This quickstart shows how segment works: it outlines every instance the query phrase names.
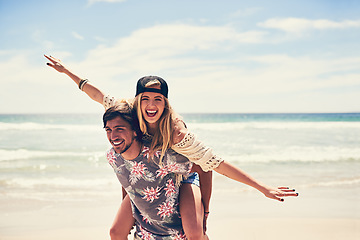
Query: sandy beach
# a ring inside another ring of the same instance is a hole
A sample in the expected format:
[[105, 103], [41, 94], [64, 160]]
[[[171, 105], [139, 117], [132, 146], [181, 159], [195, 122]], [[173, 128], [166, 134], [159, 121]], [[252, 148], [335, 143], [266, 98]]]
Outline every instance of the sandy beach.
[[[240, 187], [238, 192], [232, 192], [225, 190], [220, 190], [217, 181], [220, 176], [215, 176], [214, 192], [211, 202], [211, 213], [208, 224], [208, 234], [211, 239], [219, 240], [226, 239], [244, 239], [249, 240], [290, 238], [296, 240], [300, 239], [323, 240], [357, 240], [360, 236], [360, 220], [358, 216], [358, 206], [350, 206], [344, 201], [345, 207], [353, 209], [353, 215], [343, 216], [340, 199], [337, 206], [330, 201], [326, 201], [326, 197], [311, 198], [312, 192], [304, 192], [297, 198], [288, 198], [283, 204], [266, 198], [256, 191], [250, 190], [245, 187]], [[115, 198], [109, 199], [105, 197], [103, 201], [94, 201], [63, 203], [56, 204], [52, 203], [39, 205], [36, 201], [29, 201], [7, 202], [1, 199], [0, 240], [40, 240], [51, 239], [55, 240], [66, 239], [70, 240], [81, 239], [93, 240], [104, 239], [109, 239], [108, 231], [120, 202], [120, 194]]]
[[[244, 239], [248, 240], [289, 238], [296, 240], [310, 239], [313, 240], [358, 240], [360, 236], [360, 219], [343, 219], [293, 218], [289, 219], [283, 218], [269, 218], [255, 219], [231, 218], [213, 217], [209, 222], [209, 228], [208, 232], [210, 239], [220, 240], [227, 239]], [[4, 229], [2, 226], [1, 240], [40, 240], [51, 239], [55, 240], [66, 239], [70, 240], [81, 239], [95, 240], [102, 239], [110, 239], [107, 233], [109, 228], [104, 223], [109, 222], [106, 220], [97, 222], [95, 221], [86, 221], [72, 225], [71, 222], [80, 220], [77, 216], [65, 216], [65, 212], [60, 219], [68, 224], [60, 226], [50, 226], [46, 225], [42, 226], [38, 226], [34, 228], [30, 227], [31, 223], [27, 226], [23, 226], [22, 221], [15, 227]], [[40, 216], [34, 215], [32, 221], [36, 222]], [[54, 219], [49, 219], [50, 223]]]

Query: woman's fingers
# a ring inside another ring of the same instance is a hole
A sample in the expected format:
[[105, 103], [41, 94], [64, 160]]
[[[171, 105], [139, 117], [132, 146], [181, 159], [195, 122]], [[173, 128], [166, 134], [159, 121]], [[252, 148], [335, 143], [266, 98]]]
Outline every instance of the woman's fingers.
[[47, 59], [53, 63], [55, 63], [55, 62], [51, 56], [50, 57], [46, 55], [44, 55]]
[[62, 64], [60, 60], [51, 56], [48, 56], [44, 54], [45, 58], [49, 60], [51, 62], [45, 63], [49, 66], [53, 68], [59, 72], [64, 72], [65, 68]]
[[44, 55], [46, 58], [54, 64], [60, 63], [62, 61], [59, 59], [57, 59], [51, 56]]
[[276, 194], [276, 196], [278, 199], [278, 200], [283, 202], [284, 201], [284, 197], [292, 197], [290, 196], [296, 197], [300, 195], [296, 192], [295, 193], [295, 189], [290, 189], [286, 187], [280, 187], [277, 189], [281, 190]]
[[294, 191], [290, 191], [292, 192], [284, 192], [284, 196], [288, 197], [289, 196], [295, 196], [295, 197], [299, 195], [300, 194]]
[[285, 189], [280, 191], [290, 193], [295, 192], [295, 189]]
[[278, 193], [277, 196], [282, 197], [296, 196], [300, 195], [298, 193], [294, 192], [281, 192], [283, 193]]
[[278, 187], [278, 190], [282, 190], [280, 191], [285, 192], [292, 193], [296, 191], [295, 189], [291, 189], [288, 187]]
[[295, 193], [295, 189], [291, 189], [287, 187], [278, 187], [278, 188], [273, 190], [268, 197], [283, 202], [285, 197], [297, 197], [299, 195], [296, 191]]

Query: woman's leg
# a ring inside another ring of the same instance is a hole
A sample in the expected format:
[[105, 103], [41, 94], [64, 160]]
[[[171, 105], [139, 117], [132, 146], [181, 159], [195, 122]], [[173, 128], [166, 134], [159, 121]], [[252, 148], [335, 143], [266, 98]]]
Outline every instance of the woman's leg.
[[204, 226], [204, 230], [206, 233], [207, 223], [207, 218], [209, 214], [210, 210], [210, 202], [212, 191], [212, 171], [204, 172], [198, 165], [194, 164], [192, 168], [192, 172], [193, 170], [199, 174], [200, 184], [200, 188], [203, 206], [204, 206], [204, 212], [206, 213], [204, 219], [203, 228]]
[[180, 188], [180, 213], [181, 215], [183, 228], [188, 240], [208, 240], [208, 238], [204, 231], [203, 224], [204, 214], [204, 210], [201, 198], [201, 193], [199, 187], [193, 184], [188, 183], [184, 183]]
[[131, 205], [130, 201], [129, 196], [126, 196], [123, 200], [114, 220], [113, 224], [110, 230], [110, 234], [111, 240], [127, 240], [130, 232], [133, 226], [135, 221], [132, 214]]

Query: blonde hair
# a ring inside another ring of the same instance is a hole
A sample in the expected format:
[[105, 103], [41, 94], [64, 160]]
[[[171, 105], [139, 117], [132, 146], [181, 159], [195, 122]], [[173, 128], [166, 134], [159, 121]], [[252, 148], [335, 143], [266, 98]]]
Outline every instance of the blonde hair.
[[[161, 151], [161, 155], [158, 162], [154, 162], [160, 166], [162, 166], [162, 161], [165, 155], [166, 150], [172, 147], [174, 143], [173, 144], [174, 116], [176, 115], [170, 104], [168, 99], [164, 96], [165, 107], [163, 112], [159, 120], [158, 128], [155, 133], [152, 137], [152, 140], [150, 144], [150, 155], [154, 156], [155, 151]], [[141, 131], [144, 135], [148, 133], [147, 125], [141, 110], [141, 99], [144, 93], [140, 93], [134, 98], [133, 107], [135, 108], [139, 122], [139, 126]], [[157, 80], [152, 80], [147, 83], [144, 87], [151, 88], [156, 88], [161, 86], [161, 83]], [[183, 175], [179, 174], [176, 174], [176, 185], [180, 186], [181, 182], [183, 179]]]
[[[159, 124], [157, 129], [153, 136], [152, 135], [152, 140], [150, 146], [150, 153], [154, 153], [156, 151], [161, 151], [161, 155], [159, 164], [161, 164], [164, 155], [167, 149], [172, 147], [173, 143], [173, 139], [172, 136], [174, 124], [173, 123], [173, 111], [169, 103], [168, 99], [164, 97], [165, 104], [165, 108], [159, 120]], [[143, 134], [148, 134], [148, 128], [147, 130], [146, 120], [145, 120], [140, 107], [141, 103], [141, 98], [144, 93], [140, 93], [139, 95], [135, 97], [134, 102], [134, 107], [136, 110], [139, 121], [140, 130], [141, 130]]]
[[161, 84], [159, 80], [155, 79], [153, 80], [151, 80], [145, 84], [145, 87], [148, 88], [155, 88], [159, 87], [160, 89], [161, 85]]

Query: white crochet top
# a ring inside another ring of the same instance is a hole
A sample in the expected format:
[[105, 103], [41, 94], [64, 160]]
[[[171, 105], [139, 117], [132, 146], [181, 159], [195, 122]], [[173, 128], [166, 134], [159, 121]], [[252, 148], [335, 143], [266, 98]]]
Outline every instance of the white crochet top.
[[[218, 167], [224, 160], [214, 154], [211, 148], [205, 146], [202, 142], [197, 139], [196, 135], [190, 132], [187, 132], [183, 139], [178, 143], [172, 146], [171, 148], [178, 153], [183, 155], [189, 159], [192, 162], [200, 166], [202, 170], [206, 172], [214, 169]], [[103, 105], [105, 109], [107, 109], [115, 105], [117, 100], [114, 96], [106, 95], [103, 99]]]
[[202, 170], [206, 172], [214, 169], [218, 167], [224, 160], [214, 154], [211, 148], [205, 146], [202, 142], [198, 140], [195, 134], [188, 132], [182, 140], [178, 143], [172, 146], [173, 150], [185, 156], [192, 162], [200, 166]]

